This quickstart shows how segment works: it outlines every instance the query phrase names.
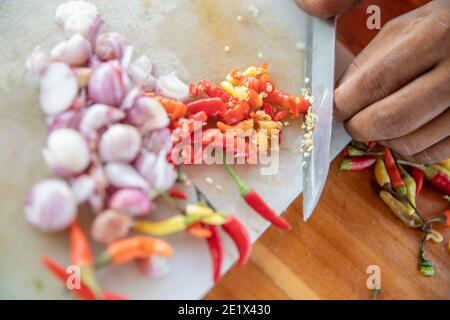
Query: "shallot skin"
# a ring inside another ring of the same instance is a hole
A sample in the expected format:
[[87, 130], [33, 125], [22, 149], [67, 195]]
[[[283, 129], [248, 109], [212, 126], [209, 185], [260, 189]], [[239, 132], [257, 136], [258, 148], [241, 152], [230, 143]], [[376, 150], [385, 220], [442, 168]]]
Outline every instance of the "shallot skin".
[[51, 170], [57, 175], [68, 176], [80, 173], [86, 169], [90, 162], [90, 158], [89, 149], [87, 143], [78, 131], [67, 128], [61, 128], [53, 131], [49, 136], [47, 142], [47, 146], [44, 150], [44, 157]]
[[27, 196], [25, 202], [25, 214], [27, 219], [30, 223], [41, 231], [50, 232], [60, 231], [66, 229], [76, 217], [77, 209], [76, 201], [70, 188], [66, 182], [58, 179], [48, 179], [40, 182], [33, 187]]
[[136, 128], [130, 125], [122, 124], [115, 124], [110, 127], [107, 130], [101, 137], [99, 145], [99, 153], [103, 161], [110, 162], [129, 162], [136, 158], [141, 146], [142, 140], [140, 133]]

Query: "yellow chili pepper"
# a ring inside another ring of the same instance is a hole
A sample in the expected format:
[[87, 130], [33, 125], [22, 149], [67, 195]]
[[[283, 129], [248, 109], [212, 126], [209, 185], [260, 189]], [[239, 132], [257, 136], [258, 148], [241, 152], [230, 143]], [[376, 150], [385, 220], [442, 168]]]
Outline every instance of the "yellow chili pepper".
[[187, 225], [186, 221], [186, 217], [182, 215], [178, 215], [169, 218], [162, 221], [153, 222], [144, 220], [136, 220], [132, 228], [137, 231], [156, 236], [161, 236], [170, 234], [178, 232], [186, 229]]
[[227, 218], [226, 214], [222, 213], [218, 211], [214, 214], [205, 218], [204, 217], [201, 221], [207, 224], [212, 225], [222, 225], [226, 222]]
[[254, 66], [252, 66], [246, 69], [246, 70], [242, 72], [242, 75], [246, 77], [255, 77], [258, 71], [258, 69]]
[[230, 83], [230, 84], [234, 86], [238, 85], [238, 80], [234, 78], [229, 74], [228, 74], [225, 79], [226, 79], [226, 81]]
[[188, 204], [187, 206], [186, 204], [185, 211], [186, 215], [200, 215], [204, 217], [210, 215], [211, 215], [215, 212], [212, 209], [206, 206], [199, 204]]
[[410, 175], [408, 173], [401, 165], [398, 165], [399, 170], [401, 174], [401, 176], [405, 184], [407, 193], [405, 197], [409, 200], [407, 201], [402, 201], [405, 205], [410, 215], [411, 215], [415, 212], [416, 204], [416, 183], [413, 177]]
[[388, 190], [391, 190], [390, 179], [385, 165], [383, 160], [379, 158], [376, 162], [375, 167], [375, 177], [377, 182], [379, 186]]
[[393, 197], [389, 192], [383, 190], [379, 192], [379, 195], [383, 201], [399, 219], [403, 222], [408, 226], [412, 228], [419, 228], [423, 223], [420, 219], [415, 212], [411, 216], [408, 211], [408, 210], [404, 204], [400, 201]]
[[234, 85], [228, 81], [222, 81], [220, 85], [224, 90], [226, 92], [232, 96], [235, 97], [236, 94]]
[[444, 168], [448, 170], [449, 172], [450, 170], [450, 158], [448, 159], [447, 159], [438, 163], [438, 165], [439, 165]]

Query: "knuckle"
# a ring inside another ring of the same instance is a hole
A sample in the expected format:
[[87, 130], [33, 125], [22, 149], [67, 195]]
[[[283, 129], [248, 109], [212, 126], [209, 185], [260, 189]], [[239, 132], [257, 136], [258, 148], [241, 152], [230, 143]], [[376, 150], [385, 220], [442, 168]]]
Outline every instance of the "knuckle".
[[358, 141], [363, 141], [372, 140], [366, 136], [368, 132], [367, 127], [363, 121], [361, 121], [358, 117], [354, 117], [348, 121], [344, 124], [345, 129], [350, 136], [354, 139]]
[[350, 116], [348, 108], [345, 107], [346, 105], [344, 101], [345, 98], [343, 96], [342, 91], [343, 90], [338, 87], [335, 91], [335, 101], [334, 105], [333, 116], [336, 121], [342, 122], [347, 120]]

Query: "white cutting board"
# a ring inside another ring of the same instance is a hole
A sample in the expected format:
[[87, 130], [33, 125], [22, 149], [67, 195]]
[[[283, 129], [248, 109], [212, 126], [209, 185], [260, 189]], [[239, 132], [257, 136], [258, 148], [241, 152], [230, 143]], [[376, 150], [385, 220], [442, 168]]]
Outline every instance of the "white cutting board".
[[[304, 52], [295, 47], [297, 43], [305, 42], [305, 16], [291, 0], [256, 0], [250, 1], [228, 0], [138, 0], [134, 1], [116, 0], [93, 1], [101, 11], [106, 24], [103, 30], [113, 30], [124, 34], [135, 47], [135, 55], [146, 53], [156, 65], [159, 74], [177, 71], [179, 76], [188, 83], [205, 78], [217, 82], [233, 67], [242, 67], [268, 62], [276, 83], [281, 89], [298, 95], [303, 84], [303, 66]], [[25, 1], [3, 0], [0, 5], [0, 167], [0, 298], [64, 299], [73, 297], [39, 264], [39, 255], [46, 253], [62, 264], [69, 264], [67, 233], [44, 234], [37, 231], [26, 223], [23, 213], [23, 198], [31, 185], [40, 179], [50, 176], [40, 153], [46, 139], [45, 119], [38, 106], [38, 85], [25, 77], [23, 68], [26, 57], [37, 44], [48, 50], [62, 39], [62, 33], [52, 20], [57, 4], [65, 1]], [[175, 255], [170, 259], [171, 273], [163, 279], [151, 280], [141, 275], [133, 264], [118, 268], [101, 270], [98, 275], [105, 288], [138, 299], [199, 299], [212, 287], [210, 259], [205, 242], [180, 233], [166, 239], [175, 247]], [[240, 166], [237, 170], [250, 184], [254, 186], [277, 212], [282, 212], [301, 191], [299, 123], [294, 123], [284, 131], [280, 155], [280, 172], [274, 176], [260, 176], [258, 166]], [[239, 217], [248, 228], [254, 241], [269, 225], [245, 206], [234, 186], [221, 167], [195, 166], [186, 171], [206, 194], [216, 207]], [[237, 254], [232, 243], [226, 238], [224, 272], [236, 261]], [[340, 126], [333, 134], [333, 157], [348, 139]], [[224, 189], [220, 192], [204, 181], [209, 176]], [[87, 225], [92, 215], [84, 209], [81, 215]], [[251, 6], [260, 10], [258, 18], [253, 17]], [[166, 211], [162, 205], [156, 209], [158, 215]], [[236, 20], [237, 15], [243, 16], [243, 23]], [[230, 46], [230, 52], [224, 52], [224, 46]]]

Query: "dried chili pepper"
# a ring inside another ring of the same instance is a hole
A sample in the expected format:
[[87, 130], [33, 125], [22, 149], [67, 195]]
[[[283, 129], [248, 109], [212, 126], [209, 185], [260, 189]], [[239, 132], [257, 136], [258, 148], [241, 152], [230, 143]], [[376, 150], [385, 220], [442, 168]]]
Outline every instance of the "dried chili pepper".
[[380, 187], [386, 190], [390, 191], [391, 189], [390, 179], [386, 168], [383, 160], [382, 159], [378, 159], [376, 160], [375, 169], [375, 177], [377, 182]]
[[281, 217], [277, 215], [253, 189], [244, 183], [241, 179], [229, 165], [226, 162], [224, 165], [228, 173], [238, 187], [240, 192], [241, 197], [245, 200], [247, 204], [261, 216], [265, 219], [270, 222], [274, 225], [283, 229], [290, 229], [289, 223]]
[[88, 241], [85, 235], [78, 224], [77, 220], [74, 220], [71, 225], [70, 230], [71, 256], [71, 260], [74, 265], [78, 265], [81, 269], [81, 281], [87, 285], [95, 296], [96, 298], [100, 298], [103, 290], [98, 282], [95, 277], [95, 271], [93, 265], [93, 261], [91, 249], [89, 245]]
[[170, 197], [182, 200], [184, 200], [188, 199], [187, 195], [181, 190], [174, 186], [174, 187], [171, 188], [168, 193], [170, 196]]
[[221, 99], [216, 97], [217, 98], [208, 98], [195, 101], [187, 104], [187, 109], [191, 114], [195, 114], [202, 111], [206, 113], [208, 117], [212, 117], [223, 116], [227, 110], [225, 103]]
[[251, 243], [249, 234], [244, 226], [236, 217], [232, 216], [228, 216], [227, 220], [222, 226], [223, 230], [232, 238], [238, 250], [239, 254], [239, 260], [238, 262], [239, 266], [243, 266], [248, 260], [250, 256], [251, 250]]
[[423, 224], [422, 220], [415, 213], [411, 214], [407, 208], [403, 203], [392, 196], [389, 192], [385, 191], [380, 191], [379, 195], [383, 201], [399, 219], [403, 222], [408, 226], [412, 228], [420, 228]]
[[397, 161], [401, 164], [409, 165], [409, 166], [417, 168], [423, 171], [425, 178], [429, 181], [438, 189], [444, 192], [445, 194], [450, 195], [450, 177], [446, 175], [443, 171], [439, 170], [434, 167], [423, 165], [413, 163], [401, 160]]
[[364, 170], [372, 166], [376, 161], [376, 159], [372, 157], [357, 157], [359, 158], [355, 158], [347, 159], [343, 160], [340, 165], [340, 171], [357, 171]]
[[[42, 256], [41, 260], [44, 266], [52, 273], [63, 283], [66, 288], [67, 281], [71, 275], [71, 274], [67, 272], [64, 268], [51, 259], [46, 256]], [[72, 292], [78, 297], [85, 300], [94, 300], [95, 296], [87, 285], [80, 281], [80, 284], [79, 288], [74, 288], [70, 290]], [[102, 294], [103, 298], [107, 300], [126, 300], [127, 298], [123, 296], [105, 290]]]
[[100, 257], [96, 264], [97, 268], [111, 263], [114, 265], [120, 265], [137, 258], [146, 258], [151, 255], [166, 256], [170, 256], [173, 251], [172, 247], [166, 242], [160, 239], [143, 236], [135, 236], [118, 240], [110, 244]]
[[220, 277], [223, 258], [223, 245], [219, 230], [216, 226], [206, 226], [212, 233], [211, 237], [207, 238], [207, 242], [212, 259], [213, 274], [213, 278], [214, 282], [218, 281]]
[[411, 168], [411, 174], [415, 181], [416, 185], [416, 197], [420, 195], [423, 186], [424, 176], [424, 172], [417, 168], [412, 167], [414, 168]]
[[400, 171], [403, 180], [405, 184], [407, 190], [407, 194], [406, 196], [410, 203], [415, 209], [416, 205], [416, 184], [414, 178], [410, 175], [406, 171], [400, 164], [398, 167]]
[[406, 186], [400, 174], [393, 156], [391, 152], [388, 147], [383, 147], [384, 155], [384, 159], [386, 166], [387, 170], [391, 180], [391, 184], [393, 188], [397, 193], [400, 197], [405, 197], [407, 193]]

